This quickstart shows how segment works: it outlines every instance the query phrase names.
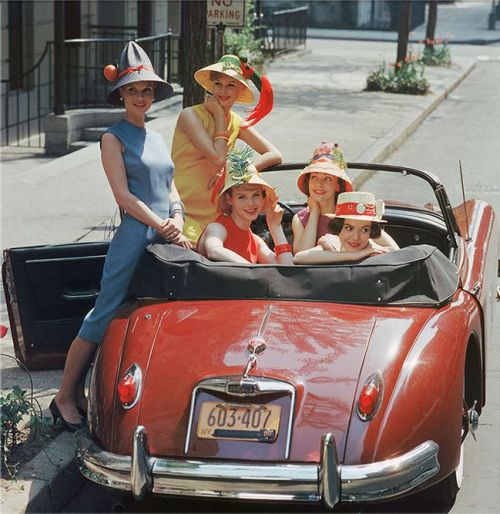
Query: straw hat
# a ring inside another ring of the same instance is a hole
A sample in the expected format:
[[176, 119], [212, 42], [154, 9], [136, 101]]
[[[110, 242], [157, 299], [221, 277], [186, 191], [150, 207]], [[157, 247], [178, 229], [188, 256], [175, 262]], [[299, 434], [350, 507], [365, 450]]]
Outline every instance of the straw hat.
[[211, 76], [211, 72], [216, 72], [221, 73], [235, 79], [244, 86], [241, 90], [236, 102], [242, 104], [248, 104], [254, 102], [254, 95], [249, 86], [243, 74], [240, 60], [237, 56], [231, 55], [224, 55], [218, 62], [203, 68], [195, 72], [194, 77], [197, 82], [208, 92], [213, 93], [214, 85]]
[[337, 143], [331, 143], [323, 142], [316, 147], [309, 165], [304, 168], [297, 179], [297, 185], [300, 191], [307, 195], [306, 180], [307, 175], [314, 172], [328, 174], [334, 176], [343, 181], [345, 191], [352, 191], [353, 187], [351, 182], [345, 171], [347, 168], [347, 164], [345, 160], [344, 155], [340, 147]]
[[387, 223], [382, 218], [385, 206], [383, 200], [376, 200], [374, 194], [367, 192], [345, 192], [338, 195], [335, 213], [335, 218], [340, 218], [369, 221], [381, 223]]
[[252, 153], [249, 147], [244, 148], [232, 150], [229, 154], [224, 173], [224, 183], [217, 196], [218, 211], [223, 212], [227, 212], [230, 207], [224, 195], [230, 188], [245, 185], [254, 185], [261, 186], [264, 190], [269, 201], [273, 204], [278, 200], [274, 188], [265, 181], [258, 172], [248, 171], [248, 167], [252, 162], [251, 157]]
[[247, 104], [254, 102], [254, 95], [249, 86], [247, 81], [250, 80], [255, 86], [260, 93], [258, 103], [250, 112], [243, 122], [241, 126], [246, 128], [254, 125], [269, 113], [273, 109], [274, 93], [269, 80], [266, 76], [261, 74], [247, 63], [246, 59], [238, 57], [234, 55], [224, 55], [218, 62], [198, 70], [194, 75], [195, 80], [208, 92], [213, 93], [214, 88], [214, 84], [211, 78], [211, 73], [216, 72], [221, 73], [236, 80], [244, 86], [240, 91], [236, 103]]
[[131, 41], [126, 44], [121, 54], [118, 67], [111, 65], [106, 66], [104, 70], [105, 77], [114, 84], [107, 97], [107, 101], [113, 105], [122, 105], [120, 98], [119, 88], [130, 83], [142, 81], [151, 81], [155, 82], [155, 89], [154, 96], [157, 101], [162, 100], [171, 96], [173, 91], [173, 87], [155, 73], [151, 62], [145, 51], [135, 41]]

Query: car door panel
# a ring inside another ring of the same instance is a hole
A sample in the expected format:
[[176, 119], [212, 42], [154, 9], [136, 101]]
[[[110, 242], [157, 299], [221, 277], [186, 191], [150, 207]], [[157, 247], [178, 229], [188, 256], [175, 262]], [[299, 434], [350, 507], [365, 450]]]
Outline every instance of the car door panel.
[[63, 366], [67, 350], [78, 331], [85, 315], [93, 307], [99, 289], [105, 257], [109, 246], [109, 241], [93, 243], [80, 243], [61, 245], [5, 249], [2, 275], [16, 356], [30, 369], [55, 369]]

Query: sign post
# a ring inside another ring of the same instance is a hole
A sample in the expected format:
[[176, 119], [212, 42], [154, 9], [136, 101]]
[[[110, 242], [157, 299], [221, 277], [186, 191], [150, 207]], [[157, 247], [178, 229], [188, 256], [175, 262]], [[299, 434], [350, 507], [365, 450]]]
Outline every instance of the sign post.
[[237, 28], [241, 28], [244, 26], [245, 12], [245, 0], [207, 0], [207, 26], [216, 29], [215, 46], [215, 59], [218, 60], [224, 53], [224, 31], [226, 27]]

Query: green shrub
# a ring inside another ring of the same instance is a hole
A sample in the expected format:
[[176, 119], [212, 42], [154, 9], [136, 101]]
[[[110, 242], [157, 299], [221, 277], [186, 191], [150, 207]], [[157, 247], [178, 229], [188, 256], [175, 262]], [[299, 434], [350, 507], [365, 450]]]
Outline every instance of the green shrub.
[[380, 91], [392, 93], [409, 94], [426, 94], [429, 89], [429, 83], [423, 75], [425, 67], [414, 55], [410, 54], [405, 60], [394, 65], [386, 65], [386, 63], [382, 63], [379, 68], [370, 74], [367, 79], [366, 91]]
[[[49, 419], [41, 417], [36, 411], [33, 404], [35, 400], [27, 398], [27, 391], [22, 389], [18, 386], [14, 386], [11, 392], [0, 395], [1, 452], [2, 450], [2, 466], [12, 478], [14, 478], [20, 465], [20, 461], [16, 453], [18, 447], [26, 438], [26, 432], [31, 433], [32, 436], [46, 438], [50, 437], [50, 432]], [[30, 416], [25, 431], [19, 428], [20, 423], [25, 416]]]
[[425, 44], [420, 60], [423, 64], [431, 66], [449, 66], [451, 63], [451, 54], [447, 42], [439, 38], [435, 40], [426, 40], [418, 42]]
[[246, 58], [250, 65], [255, 65], [262, 64], [264, 60], [262, 49], [262, 39], [255, 38], [254, 13], [254, 4], [253, 0], [248, 0], [245, 4], [246, 7], [244, 27], [241, 29], [236, 29], [226, 28], [224, 32], [224, 49], [226, 54], [231, 54]]

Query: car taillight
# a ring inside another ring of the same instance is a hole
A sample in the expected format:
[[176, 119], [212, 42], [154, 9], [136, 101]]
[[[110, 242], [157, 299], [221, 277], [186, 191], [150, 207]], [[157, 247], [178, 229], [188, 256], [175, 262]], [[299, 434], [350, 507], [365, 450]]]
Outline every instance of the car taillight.
[[140, 396], [142, 389], [142, 372], [140, 368], [137, 364], [133, 364], [126, 372], [118, 383], [117, 390], [118, 396], [124, 409], [130, 409], [136, 404]]
[[383, 387], [382, 377], [377, 373], [375, 373], [368, 378], [361, 390], [357, 404], [357, 413], [361, 420], [366, 421], [371, 420], [377, 412], [382, 399]]

